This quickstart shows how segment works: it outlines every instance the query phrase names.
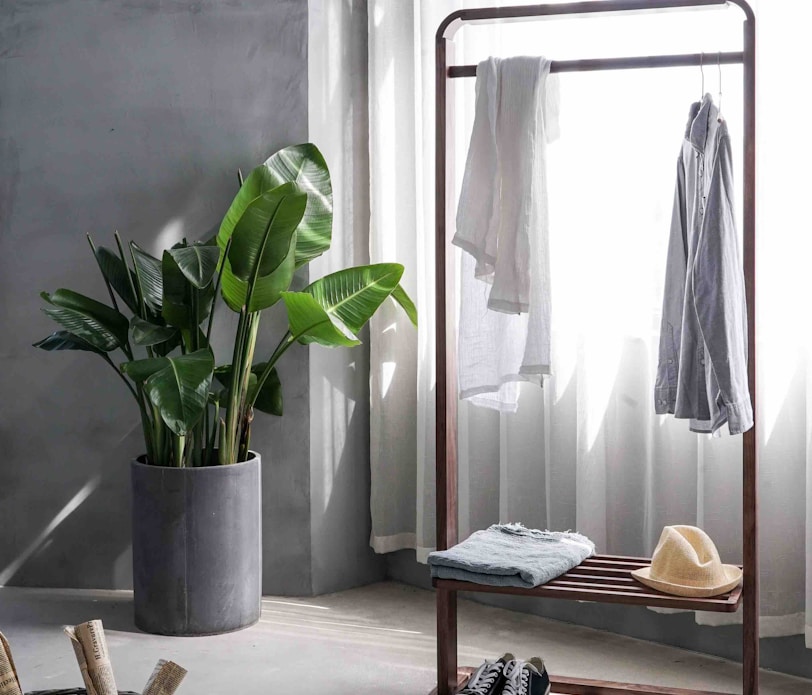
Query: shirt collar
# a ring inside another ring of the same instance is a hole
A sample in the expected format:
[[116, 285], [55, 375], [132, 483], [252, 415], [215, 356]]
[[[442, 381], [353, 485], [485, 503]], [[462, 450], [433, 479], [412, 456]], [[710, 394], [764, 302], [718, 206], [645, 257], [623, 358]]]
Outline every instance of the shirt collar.
[[696, 102], [691, 105], [688, 122], [686, 129], [685, 137], [697, 151], [704, 151], [706, 143], [709, 128], [711, 123], [716, 121], [718, 117], [718, 109], [713, 103], [712, 97], [710, 93], [706, 93], [701, 102]]

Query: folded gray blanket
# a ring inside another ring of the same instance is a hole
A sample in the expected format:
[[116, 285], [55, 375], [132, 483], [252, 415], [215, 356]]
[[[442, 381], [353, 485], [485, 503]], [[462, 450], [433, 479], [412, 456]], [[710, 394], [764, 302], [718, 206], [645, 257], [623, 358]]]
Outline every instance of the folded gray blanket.
[[459, 580], [494, 586], [512, 586], [530, 588], [543, 584], [565, 573], [595, 553], [595, 544], [582, 534], [570, 532], [556, 532], [528, 529], [520, 524], [498, 524], [472, 534], [469, 538], [447, 550], [431, 552], [428, 557], [432, 577]]

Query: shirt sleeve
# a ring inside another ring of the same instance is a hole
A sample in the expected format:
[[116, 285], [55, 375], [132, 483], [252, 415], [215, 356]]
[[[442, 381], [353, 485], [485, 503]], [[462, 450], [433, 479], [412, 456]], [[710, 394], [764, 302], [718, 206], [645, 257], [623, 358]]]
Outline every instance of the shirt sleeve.
[[666, 264], [663, 305], [659, 340], [658, 365], [655, 386], [655, 414], [674, 413], [678, 378], [678, 360], [680, 351], [683, 303], [685, 291], [687, 260], [687, 232], [685, 192], [685, 171], [681, 156], [677, 161], [677, 172]]
[[727, 412], [730, 434], [740, 434], [753, 426], [753, 413], [748, 384], [747, 355], [747, 319], [743, 272], [734, 217], [732, 159], [729, 137], [725, 133], [720, 139], [705, 204], [704, 218], [694, 260], [693, 275], [695, 308], [701, 332], [719, 388], [717, 404]]

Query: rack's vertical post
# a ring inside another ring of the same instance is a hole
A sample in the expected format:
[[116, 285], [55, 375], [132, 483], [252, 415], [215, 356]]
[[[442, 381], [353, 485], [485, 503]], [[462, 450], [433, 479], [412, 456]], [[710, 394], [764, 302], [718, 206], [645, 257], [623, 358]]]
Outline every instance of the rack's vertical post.
[[[436, 333], [436, 507], [436, 546], [439, 551], [457, 544], [457, 404], [454, 301], [454, 255], [448, 252], [448, 198], [454, 195], [447, 157], [449, 137], [453, 144], [453, 124], [452, 101], [448, 93], [451, 83], [447, 77], [447, 65], [453, 54], [453, 44], [441, 26], [436, 39], [436, 164], [435, 175]], [[437, 588], [437, 633], [438, 695], [450, 695], [456, 689], [457, 675], [457, 591]]]
[[[743, 63], [744, 85], [744, 212], [743, 226], [744, 268], [748, 322], [748, 375], [750, 395], [755, 409], [756, 402], [756, 318], [755, 267], [756, 241], [755, 232], [756, 188], [755, 143], [756, 128], [755, 37], [755, 18], [747, 7], [747, 19], [744, 23], [744, 59]], [[744, 570], [743, 615], [743, 695], [759, 695], [759, 598], [758, 509], [758, 459], [756, 447], [757, 419], [755, 425], [743, 436], [743, 564]]]

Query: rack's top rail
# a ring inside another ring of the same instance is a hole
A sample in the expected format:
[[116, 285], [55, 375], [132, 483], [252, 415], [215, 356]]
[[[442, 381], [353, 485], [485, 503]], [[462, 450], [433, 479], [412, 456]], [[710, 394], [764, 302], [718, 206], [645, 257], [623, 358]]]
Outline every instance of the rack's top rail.
[[747, 21], [754, 20], [754, 12], [746, 0], [587, 0], [579, 2], [517, 6], [471, 8], [458, 10], [447, 16], [439, 26], [436, 34], [437, 40], [452, 39], [457, 30], [465, 23], [495, 21], [515, 19], [527, 19], [535, 17], [574, 15], [621, 12], [642, 12], [672, 9], [686, 9], [730, 5], [735, 5], [741, 8]]
[[[552, 61], [550, 68], [550, 72], [581, 72], [601, 70], [616, 70], [663, 67], [671, 67], [694, 66], [718, 64], [741, 64], [745, 61], [743, 52], [723, 52], [715, 54], [704, 53], [646, 56], [558, 61]], [[476, 76], [477, 65], [457, 65], [448, 68], [447, 76], [451, 78], [472, 77]]]

